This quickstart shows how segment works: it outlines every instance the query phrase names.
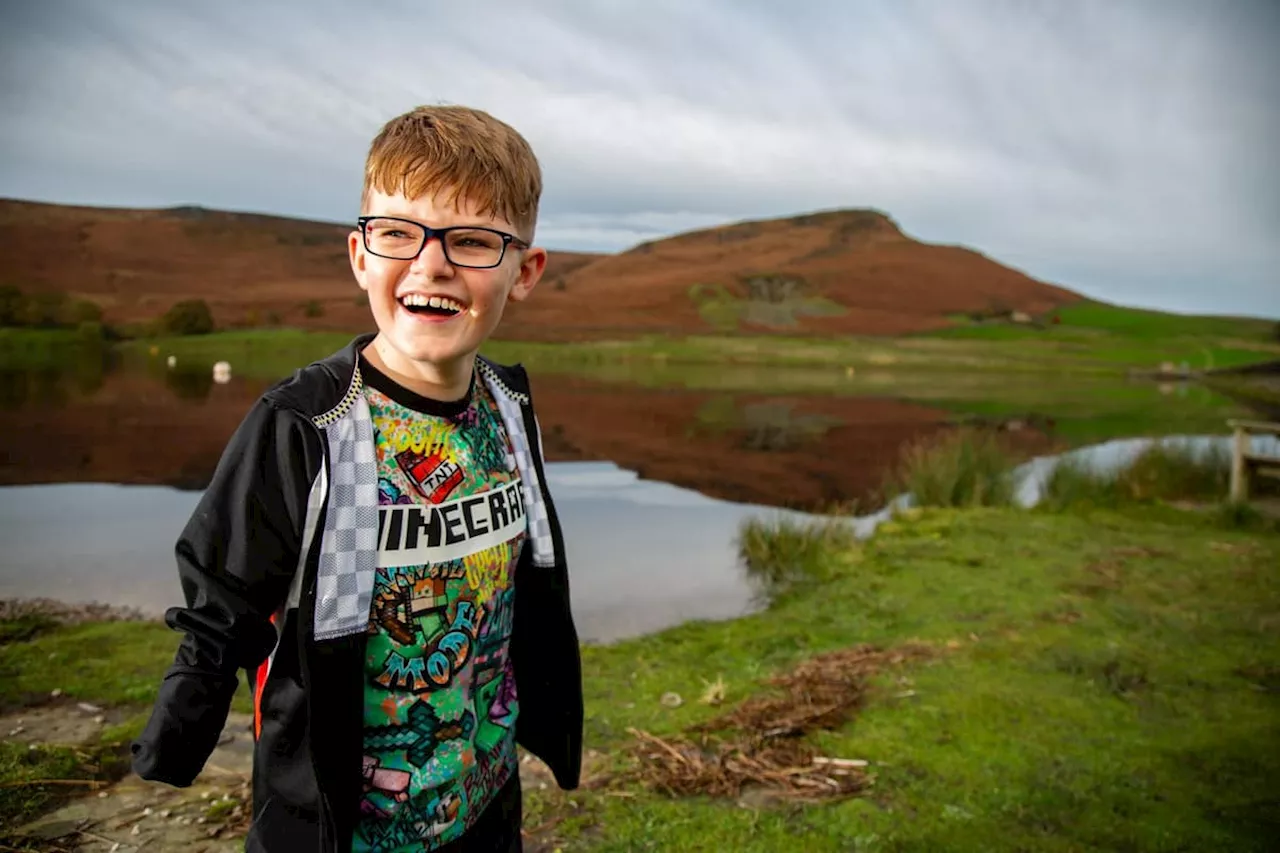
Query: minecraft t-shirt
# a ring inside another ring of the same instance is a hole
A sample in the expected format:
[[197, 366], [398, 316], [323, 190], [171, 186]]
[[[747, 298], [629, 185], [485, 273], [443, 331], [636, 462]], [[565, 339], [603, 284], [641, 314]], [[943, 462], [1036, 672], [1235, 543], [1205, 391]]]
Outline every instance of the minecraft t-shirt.
[[431, 851], [463, 835], [518, 770], [514, 733], [517, 704], [514, 676], [508, 652], [514, 604], [514, 571], [527, 534], [520, 478], [499, 412], [484, 382], [474, 379], [468, 397], [451, 404], [430, 400], [402, 388], [361, 360], [375, 433], [380, 495], [379, 556], [371, 609], [365, 665], [363, 797], [352, 849], [356, 851]]

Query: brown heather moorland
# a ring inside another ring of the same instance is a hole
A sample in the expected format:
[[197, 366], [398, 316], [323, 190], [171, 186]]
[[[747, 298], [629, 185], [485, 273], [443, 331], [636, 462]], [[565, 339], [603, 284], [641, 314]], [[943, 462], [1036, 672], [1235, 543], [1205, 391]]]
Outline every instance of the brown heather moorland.
[[[547, 272], [533, 299], [510, 308], [499, 337], [550, 340], [621, 339], [639, 334], [778, 333], [820, 336], [905, 334], [944, 327], [950, 314], [1021, 311], [1034, 316], [1081, 299], [1076, 293], [1038, 281], [967, 248], [926, 244], [905, 235], [889, 217], [871, 210], [843, 210], [728, 225], [672, 236], [609, 255], [551, 250]], [[94, 208], [0, 200], [0, 284], [14, 284], [26, 292], [59, 291], [99, 303], [108, 323], [154, 320], [179, 300], [201, 298], [208, 302], [220, 327], [276, 324], [314, 329], [361, 330], [371, 323], [347, 265], [347, 225], [187, 207], [152, 210]]]

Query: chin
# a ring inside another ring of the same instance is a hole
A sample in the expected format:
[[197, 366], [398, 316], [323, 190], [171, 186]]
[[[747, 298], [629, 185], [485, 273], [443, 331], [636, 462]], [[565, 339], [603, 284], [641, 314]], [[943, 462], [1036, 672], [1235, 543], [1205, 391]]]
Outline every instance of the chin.
[[391, 342], [396, 350], [404, 357], [415, 362], [424, 363], [440, 366], [456, 363], [468, 358], [475, 352], [476, 348], [470, 347], [463, 341], [426, 341], [397, 339], [393, 338]]

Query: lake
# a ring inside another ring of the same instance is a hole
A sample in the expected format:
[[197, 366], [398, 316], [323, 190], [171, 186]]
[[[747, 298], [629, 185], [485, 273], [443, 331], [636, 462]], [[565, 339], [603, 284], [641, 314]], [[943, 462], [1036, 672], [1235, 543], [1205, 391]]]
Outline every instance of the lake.
[[[906, 373], [851, 376], [842, 371], [676, 370], [667, 365], [659, 378], [639, 367], [595, 376], [532, 372], [549, 465], [548, 477], [566, 533], [574, 611], [584, 640], [602, 643], [690, 620], [735, 617], [761, 605], [760, 591], [739, 562], [735, 541], [740, 523], [749, 518], [841, 508], [869, 512], [884, 505], [883, 481], [905, 445], [961, 423], [978, 422], [1002, 431], [1028, 457], [1123, 436], [1221, 433], [1226, 418], [1249, 415], [1249, 409], [1200, 387], [1048, 376], [1017, 377]], [[162, 364], [128, 368], [105, 361], [50, 370], [0, 372], [0, 534], [6, 546], [0, 564], [0, 597], [49, 597], [76, 602], [99, 601], [158, 613], [181, 600], [172, 554], [174, 540], [208, 480], [228, 437], [270, 379], [236, 374], [221, 384], [206, 370], [167, 370]]]

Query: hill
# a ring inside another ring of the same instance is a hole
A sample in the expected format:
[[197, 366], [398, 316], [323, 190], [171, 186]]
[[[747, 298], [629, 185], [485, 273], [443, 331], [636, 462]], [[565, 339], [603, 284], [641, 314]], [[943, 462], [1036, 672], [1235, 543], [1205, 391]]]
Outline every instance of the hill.
[[692, 232], [648, 243], [579, 267], [550, 289], [512, 311], [513, 327], [538, 338], [599, 338], [620, 333], [800, 332], [822, 336], [854, 334], [889, 335], [925, 331], [950, 326], [952, 315], [1008, 315], [1015, 311], [1034, 316], [1080, 300], [1079, 294], [1038, 281], [967, 248], [926, 244], [908, 237], [886, 214], [865, 210], [839, 210], [770, 220], [750, 221]]
[[[899, 334], [947, 327], [953, 315], [1040, 314], [1080, 300], [1076, 293], [1038, 281], [967, 248], [926, 244], [906, 236], [890, 218], [873, 210], [841, 210], [721, 226], [653, 241], [614, 255], [552, 251], [546, 277], [535, 298], [512, 308], [502, 336], [554, 340], [614, 338], [646, 333], [801, 333], [814, 335]], [[14, 284], [29, 292], [60, 291], [101, 304], [108, 322], [154, 319], [178, 300], [199, 297], [209, 302], [220, 325], [256, 325], [272, 318], [289, 325], [346, 330], [368, 327], [368, 317], [347, 265], [345, 225], [190, 207], [149, 210], [78, 207], [0, 200], [0, 283]]]
[[[319, 329], [357, 330], [370, 326], [368, 309], [351, 275], [346, 246], [350, 225], [187, 207], [149, 210], [66, 206], [0, 199], [0, 284], [14, 285], [29, 293], [58, 291], [99, 303], [108, 322], [129, 322], [156, 318], [178, 300], [200, 298], [209, 303], [220, 326], [260, 324], [274, 313], [283, 324]], [[595, 254], [552, 251], [547, 274], [560, 277], [599, 257]], [[313, 300], [320, 305], [319, 317], [305, 307]]]

